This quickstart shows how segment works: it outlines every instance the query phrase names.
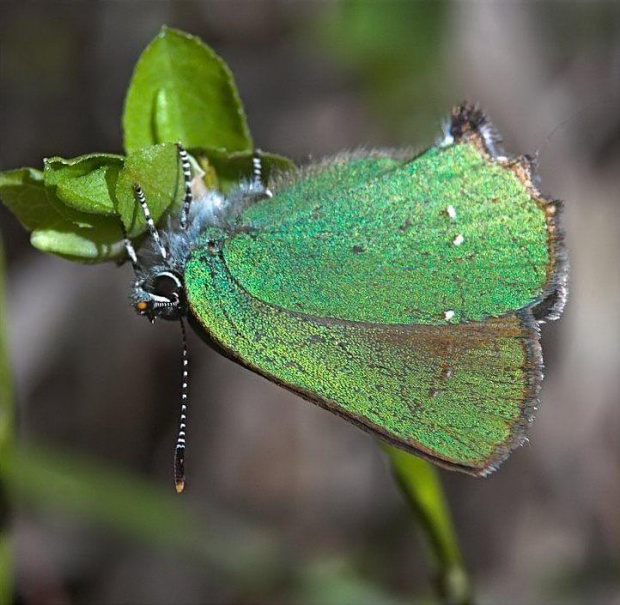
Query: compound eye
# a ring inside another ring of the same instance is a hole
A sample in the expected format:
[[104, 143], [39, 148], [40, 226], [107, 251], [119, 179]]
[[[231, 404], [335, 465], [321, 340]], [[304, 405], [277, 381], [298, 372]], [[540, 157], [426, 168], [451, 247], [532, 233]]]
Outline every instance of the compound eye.
[[162, 274], [155, 277], [153, 281], [153, 293], [159, 296], [164, 297], [171, 301], [178, 297], [178, 293], [181, 288], [180, 280], [171, 274]]
[[146, 311], [149, 307], [149, 303], [145, 301], [141, 301], [137, 303], [136, 303], [135, 307], [138, 312], [142, 312]]

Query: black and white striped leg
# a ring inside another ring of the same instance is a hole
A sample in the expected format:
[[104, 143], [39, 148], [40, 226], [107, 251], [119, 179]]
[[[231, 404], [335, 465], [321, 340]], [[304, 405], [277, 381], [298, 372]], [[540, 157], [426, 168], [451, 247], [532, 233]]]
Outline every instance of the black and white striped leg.
[[180, 142], [177, 145], [180, 158], [184, 181], [184, 197], [180, 223], [182, 229], [186, 230], [189, 224], [189, 214], [190, 208], [193, 198], [191, 190], [191, 166], [188, 154]]
[[123, 235], [124, 244], [127, 256], [130, 260], [133, 268], [136, 275], [140, 272], [140, 267], [136, 252], [130, 239], [129, 238], [126, 230], [123, 223], [121, 221], [121, 227]]
[[175, 485], [177, 493], [181, 493], [184, 489], [185, 485], [185, 459], [186, 437], [188, 406], [188, 369], [189, 365], [188, 361], [186, 328], [182, 318], [180, 320], [182, 336], [182, 365], [183, 369], [182, 378], [182, 399], [177, 440], [175, 449], [174, 466], [174, 473]]
[[263, 189], [264, 195], [270, 198], [273, 196], [273, 193], [271, 192], [263, 181], [262, 168], [262, 162], [260, 158], [261, 149], [257, 149], [254, 153], [252, 161], [253, 171], [253, 177], [254, 185], [258, 187]]
[[150, 234], [158, 248], [163, 259], [166, 260], [167, 256], [167, 252], [161, 241], [160, 237], [151, 215], [143, 192], [139, 184], [135, 182], [134, 187], [134, 193], [136, 201], [140, 204]]

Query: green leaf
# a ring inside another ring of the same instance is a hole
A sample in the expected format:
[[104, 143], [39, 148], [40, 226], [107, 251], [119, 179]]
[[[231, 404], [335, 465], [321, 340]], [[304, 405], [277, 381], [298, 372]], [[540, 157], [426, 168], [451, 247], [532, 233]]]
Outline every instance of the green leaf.
[[[236, 185], [242, 180], [252, 178], [253, 172], [253, 163], [254, 151], [248, 151], [228, 153], [218, 149], [201, 148], [191, 150], [192, 155], [196, 158], [208, 177], [214, 171], [216, 175], [216, 183], [207, 183], [207, 186], [217, 186], [223, 191], [227, 191]], [[260, 156], [263, 172], [263, 179], [266, 183], [272, 175], [295, 170], [295, 166], [289, 159], [279, 155], [261, 152]]]
[[166, 211], [172, 211], [180, 206], [184, 195], [183, 177], [178, 158], [178, 153], [176, 145], [169, 143], [142, 148], [127, 156], [124, 167], [119, 173], [116, 189], [116, 197], [118, 201], [117, 211], [130, 237], [134, 237], [146, 231], [146, 224], [139, 205], [135, 202], [134, 191], [134, 184], [138, 183], [142, 188], [153, 220], [157, 223]]
[[[110, 154], [90, 154], [71, 159], [53, 158], [45, 159], [45, 184], [48, 189], [57, 199], [57, 203], [75, 210], [89, 214], [112, 216], [116, 213], [115, 189], [119, 171], [121, 170], [124, 160], [122, 156]], [[59, 208], [52, 198], [52, 204], [62, 213], [65, 208]], [[88, 222], [83, 216], [80, 220]], [[67, 218], [71, 218], [70, 211]]]
[[396, 448], [381, 444], [389, 458], [393, 474], [422, 529], [427, 539], [434, 559], [438, 587], [445, 602], [457, 605], [469, 605], [472, 601], [472, 590], [459, 548], [457, 539], [441, 484], [438, 472], [432, 464]]
[[61, 217], [49, 202], [45, 191], [43, 173], [33, 168], [22, 168], [0, 173], [0, 197], [6, 206], [14, 213], [16, 217], [26, 229], [31, 230], [53, 223]]
[[159, 34], [143, 52], [136, 66], [126, 98], [123, 119], [125, 149], [130, 152], [142, 147], [159, 143], [180, 141], [187, 147], [204, 147], [221, 148], [229, 151], [248, 150], [252, 148], [252, 142], [242, 105], [231, 72], [223, 61], [198, 38], [174, 29], [163, 28]]
[[124, 252], [124, 244], [120, 222], [117, 218], [96, 217], [89, 228], [82, 228], [67, 219], [60, 218], [54, 223], [34, 230], [31, 235], [31, 244], [41, 251], [58, 255], [68, 260], [87, 263], [97, 263], [119, 258]]
[[43, 172], [30, 168], [0, 173], [0, 195], [7, 206], [27, 229], [32, 230], [31, 239], [32, 245], [42, 251], [58, 255], [69, 260], [81, 262], [101, 262], [116, 258], [123, 253], [124, 248], [120, 223], [117, 218], [91, 215], [82, 212], [74, 211], [77, 215], [85, 217], [88, 222], [88, 228], [82, 228], [56, 210], [50, 202], [50, 198], [55, 198], [55, 193], [46, 189]]
[[44, 181], [49, 203], [57, 212], [56, 221], [43, 223], [32, 235], [31, 243], [40, 250], [53, 253], [68, 259], [84, 262], [99, 262], [119, 257], [123, 251], [121, 219], [132, 237], [138, 235], [147, 228], [141, 212], [135, 201], [133, 187], [135, 182], [141, 184], [154, 219], [156, 223], [175, 201], [181, 201], [183, 193], [182, 181], [176, 146], [169, 143], [140, 149], [126, 158], [110, 154], [92, 154], [72, 159], [52, 158], [45, 161]]

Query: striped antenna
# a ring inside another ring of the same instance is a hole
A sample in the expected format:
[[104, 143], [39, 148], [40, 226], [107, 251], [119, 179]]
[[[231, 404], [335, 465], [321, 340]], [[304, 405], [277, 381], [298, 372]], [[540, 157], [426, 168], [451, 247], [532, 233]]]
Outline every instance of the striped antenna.
[[179, 422], [179, 426], [174, 459], [174, 472], [175, 486], [177, 493], [181, 493], [184, 489], [185, 485], [185, 458], [186, 436], [186, 427], [188, 407], [188, 364], [187, 341], [186, 329], [182, 317], [180, 321], [182, 336], [182, 360], [183, 374], [181, 412]]
[[262, 162], [260, 157], [261, 151], [260, 149], [255, 149], [252, 160], [253, 172], [253, 179], [254, 185], [263, 189], [266, 196], [270, 198], [273, 196], [272, 192], [269, 190], [263, 181], [262, 170]]
[[134, 187], [134, 193], [136, 201], [140, 204], [151, 236], [159, 249], [161, 255], [164, 260], [167, 258], [167, 252], [162, 243], [158, 232], [156, 228], [148, 207], [144, 194], [139, 184], [135, 182]]
[[191, 167], [189, 157], [186, 151], [180, 142], [178, 142], [177, 146], [180, 158], [184, 181], [184, 197], [180, 223], [182, 229], [187, 230], [189, 222], [189, 211], [193, 198], [191, 190]]

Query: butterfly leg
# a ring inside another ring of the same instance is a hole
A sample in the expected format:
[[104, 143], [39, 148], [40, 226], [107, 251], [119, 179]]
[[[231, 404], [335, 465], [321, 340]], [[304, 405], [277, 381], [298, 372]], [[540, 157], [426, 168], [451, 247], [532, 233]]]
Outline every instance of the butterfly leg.
[[126, 230], [124, 225], [121, 220], [121, 226], [126, 254], [132, 264], [132, 266], [137, 276], [141, 269], [134, 246], [129, 238]]
[[191, 166], [188, 154], [180, 142], [177, 145], [183, 173], [184, 183], [184, 198], [180, 222], [182, 230], [187, 230], [189, 223], [189, 214], [190, 206], [193, 200], [191, 188]]
[[256, 149], [254, 153], [252, 161], [253, 171], [253, 185], [256, 189], [261, 191], [262, 194], [269, 198], [273, 197], [273, 194], [263, 181], [262, 168], [262, 162], [260, 157], [261, 151], [260, 149]]

